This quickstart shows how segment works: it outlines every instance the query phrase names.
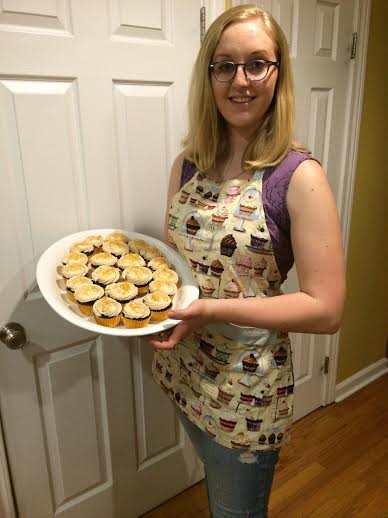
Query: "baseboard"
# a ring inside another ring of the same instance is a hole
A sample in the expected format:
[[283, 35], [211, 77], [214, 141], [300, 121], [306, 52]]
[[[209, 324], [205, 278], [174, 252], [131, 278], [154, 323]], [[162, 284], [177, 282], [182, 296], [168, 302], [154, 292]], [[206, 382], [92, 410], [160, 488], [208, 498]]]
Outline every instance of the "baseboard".
[[339, 402], [345, 399], [362, 388], [385, 374], [388, 374], [388, 359], [383, 358], [358, 372], [352, 376], [346, 379], [337, 385], [335, 391], [335, 402]]

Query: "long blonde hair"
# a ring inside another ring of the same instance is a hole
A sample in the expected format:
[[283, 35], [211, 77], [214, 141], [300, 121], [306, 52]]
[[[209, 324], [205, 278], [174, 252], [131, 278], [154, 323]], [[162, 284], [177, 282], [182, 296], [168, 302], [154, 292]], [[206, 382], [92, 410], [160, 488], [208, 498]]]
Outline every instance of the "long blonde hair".
[[254, 5], [240, 5], [226, 11], [213, 22], [206, 33], [194, 66], [190, 86], [188, 108], [189, 127], [187, 136], [183, 140], [186, 158], [195, 163], [198, 169], [205, 172], [215, 166], [217, 159], [226, 155], [228, 151], [228, 142], [225, 122], [218, 110], [214, 100], [208, 68], [223, 32], [231, 24], [255, 18], [262, 23], [265, 30], [273, 42], [277, 58], [280, 63], [277, 82], [273, 99], [260, 129], [254, 134], [245, 151], [243, 159], [243, 169], [256, 169], [276, 165], [285, 157], [290, 149], [307, 151], [294, 141], [295, 104], [292, 73], [287, 42], [282, 30], [272, 15]]

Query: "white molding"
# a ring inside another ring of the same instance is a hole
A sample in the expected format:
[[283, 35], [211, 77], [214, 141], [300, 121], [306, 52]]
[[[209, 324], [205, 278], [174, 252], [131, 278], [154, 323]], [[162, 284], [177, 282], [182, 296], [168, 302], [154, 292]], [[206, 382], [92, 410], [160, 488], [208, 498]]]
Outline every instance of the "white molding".
[[6, 455], [4, 439], [2, 427], [0, 422], [0, 518], [16, 518], [16, 513], [13, 498], [9, 473], [9, 469]]
[[340, 383], [336, 386], [335, 395], [335, 402], [338, 403], [377, 379], [382, 376], [388, 374], [388, 359], [383, 358], [363, 369]]
[[[371, 0], [357, 0], [356, 7], [356, 14], [353, 25], [353, 30], [358, 34], [358, 42], [356, 59], [354, 65], [353, 76], [349, 86], [349, 94], [350, 102], [348, 106], [348, 129], [345, 142], [346, 150], [344, 157], [344, 165], [342, 169], [342, 175], [339, 204], [340, 217], [346, 261], [347, 257], [351, 221], [354, 187], [358, 155], [358, 151], [364, 89], [370, 17]], [[336, 396], [336, 378], [340, 338], [340, 332], [330, 337], [328, 342], [329, 370], [326, 382], [324, 404], [328, 404], [334, 401]]]

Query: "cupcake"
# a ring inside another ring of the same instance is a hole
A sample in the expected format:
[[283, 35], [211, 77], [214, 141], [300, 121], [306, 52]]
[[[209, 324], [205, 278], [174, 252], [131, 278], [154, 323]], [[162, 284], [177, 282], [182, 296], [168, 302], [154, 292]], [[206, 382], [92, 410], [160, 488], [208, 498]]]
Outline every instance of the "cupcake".
[[209, 278], [205, 280], [205, 281], [201, 286], [201, 291], [204, 297], [208, 297], [206, 298], [212, 297], [213, 292], [215, 291], [215, 287], [213, 283], [210, 278]]
[[261, 277], [263, 274], [263, 273], [267, 266], [267, 261], [262, 257], [259, 261], [254, 264], [254, 274], [257, 276]]
[[140, 249], [139, 252], [144, 259], [148, 262], [152, 259], [156, 258], [161, 256], [161, 253], [159, 249], [155, 246], [147, 246]]
[[144, 303], [148, 306], [151, 311], [151, 321], [162, 321], [168, 319], [168, 313], [172, 306], [172, 302], [170, 297], [161, 291], [157, 291], [152, 293], [147, 294], [144, 298]]
[[103, 326], [112, 328], [117, 326], [120, 322], [121, 318], [121, 313], [122, 307], [120, 303], [115, 300], [105, 296], [97, 300], [93, 305], [93, 312], [95, 320], [97, 323]]
[[130, 240], [128, 243], [129, 248], [133, 253], [137, 253], [138, 254], [140, 250], [141, 249], [147, 246], [149, 246], [149, 242], [148, 244], [147, 241], [140, 239], [136, 239], [134, 240]]
[[285, 348], [281, 347], [274, 353], [274, 359], [277, 366], [280, 367], [284, 365], [287, 359], [288, 355], [287, 351]]
[[128, 243], [129, 239], [127, 235], [124, 233], [119, 231], [115, 231], [111, 233], [106, 237], [106, 240], [122, 241], [126, 243]]
[[98, 253], [102, 251], [102, 247], [103, 239], [101, 235], [90, 235], [92, 236], [88, 236], [85, 240], [86, 242], [90, 242], [92, 243], [94, 247], [93, 254], [94, 254]]
[[179, 279], [178, 274], [173, 270], [169, 268], [162, 268], [157, 270], [156, 270], [153, 275], [154, 280], [159, 280], [167, 282], [171, 282], [175, 284], [177, 284]]
[[186, 231], [188, 235], [196, 235], [196, 234], [200, 228], [200, 225], [196, 219], [192, 216], [191, 216], [186, 223]]
[[86, 254], [79, 252], [74, 251], [67, 254], [62, 258], [62, 263], [65, 264], [77, 264], [86, 265], [88, 262], [88, 257]]
[[253, 267], [253, 262], [250, 256], [241, 256], [237, 259], [236, 263], [237, 269], [237, 274], [240, 275], [248, 275], [250, 271]]
[[257, 370], [258, 363], [254, 355], [251, 353], [243, 359], [242, 363], [243, 367], [243, 370], [247, 372], [253, 373]]
[[62, 266], [62, 278], [63, 276], [65, 283], [69, 278], [73, 277], [78, 276], [84, 276], [87, 274], [88, 270], [88, 266], [84, 264], [79, 264], [69, 263]]
[[237, 423], [237, 421], [229, 419], [221, 418], [220, 416], [219, 420], [220, 424], [222, 430], [229, 433], [233, 432], [235, 427]]
[[92, 278], [94, 282], [105, 288], [109, 284], [115, 283], [119, 280], [120, 276], [120, 271], [118, 268], [110, 266], [98, 266], [92, 273]]
[[116, 257], [110, 253], [106, 252], [102, 252], [95, 254], [91, 257], [90, 261], [90, 265], [94, 268], [96, 268], [99, 266], [114, 266], [117, 262], [117, 257]]
[[170, 263], [166, 258], [157, 256], [153, 258], [149, 261], [147, 265], [150, 269], [154, 271], [161, 268], [170, 268], [171, 264]]
[[131, 282], [138, 288], [138, 295], [141, 296], [146, 294], [149, 290], [149, 284], [152, 280], [152, 272], [149, 268], [140, 266], [133, 266], [125, 269], [122, 274], [124, 280]]
[[109, 297], [119, 302], [123, 305], [134, 299], [138, 294], [138, 288], [132, 283], [128, 281], [120, 282], [109, 284], [105, 289], [105, 294]]
[[83, 285], [89, 285], [93, 284], [91, 279], [84, 276], [76, 276], [68, 279], [66, 283], [67, 294], [69, 299], [73, 302], [76, 302], [74, 295], [75, 290], [79, 287]]
[[108, 240], [103, 243], [102, 247], [102, 251], [110, 253], [116, 257], [120, 257], [125, 254], [128, 253], [128, 244], [123, 241], [119, 240]]
[[222, 239], [220, 244], [221, 254], [222, 255], [230, 257], [232, 256], [234, 252], [237, 247], [236, 241], [232, 234], [228, 234]]
[[236, 448], [247, 449], [249, 449], [250, 445], [250, 441], [244, 432], [240, 432], [236, 434], [235, 439], [231, 441], [232, 446]]
[[75, 243], [71, 246], [70, 251], [73, 252], [78, 252], [83, 253], [89, 256], [94, 252], [94, 246], [92, 242], [88, 241], [84, 241]]
[[104, 296], [104, 289], [100, 286], [93, 284], [78, 287], [74, 292], [74, 296], [78, 304], [79, 309], [84, 315], [89, 316], [93, 316], [93, 304], [99, 299]]
[[231, 400], [233, 399], [235, 392], [233, 385], [233, 381], [232, 380], [228, 380], [228, 382], [218, 388], [218, 394], [217, 399], [222, 403], [226, 405], [228, 405]]
[[263, 420], [261, 419], [250, 417], [246, 417], [246, 426], [248, 431], [256, 432], [260, 430], [260, 427]]
[[128, 267], [135, 266], [145, 266], [145, 260], [138, 254], [133, 253], [129, 253], [124, 255], [118, 260], [117, 265], [119, 267], [123, 270]]
[[150, 321], [151, 313], [150, 309], [143, 303], [141, 302], [132, 301], [124, 305], [123, 309], [122, 320], [124, 326], [129, 329], [146, 327]]
[[217, 260], [213, 260], [210, 266], [211, 275], [215, 277], [220, 278], [224, 270], [224, 268], [222, 264], [219, 260], [215, 259]]
[[149, 291], [152, 293], [156, 291], [160, 291], [167, 294], [171, 299], [176, 295], [177, 291], [177, 287], [175, 283], [164, 281], [159, 280], [155, 280], [150, 283], [149, 287]]
[[225, 284], [223, 289], [225, 297], [228, 298], [238, 298], [241, 292], [240, 288], [237, 282], [233, 279], [232, 280]]

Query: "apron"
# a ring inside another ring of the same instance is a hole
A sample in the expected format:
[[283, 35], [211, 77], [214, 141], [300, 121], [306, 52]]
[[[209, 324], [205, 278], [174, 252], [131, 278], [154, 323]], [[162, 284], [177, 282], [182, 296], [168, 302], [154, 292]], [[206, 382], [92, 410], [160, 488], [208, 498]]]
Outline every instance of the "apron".
[[[283, 444], [288, 434], [292, 420], [294, 384], [290, 343], [287, 333], [217, 322], [195, 331], [172, 350], [155, 352], [152, 370], [154, 377], [166, 394], [173, 400], [192, 422], [223, 446], [254, 451], [278, 448]], [[264, 170], [254, 172], [252, 178], [228, 180], [218, 184], [198, 171], [172, 199], [168, 225], [170, 241], [187, 261], [199, 285], [201, 297], [216, 298], [267, 297], [281, 295], [281, 278], [274, 255], [262, 203], [262, 183]]]

